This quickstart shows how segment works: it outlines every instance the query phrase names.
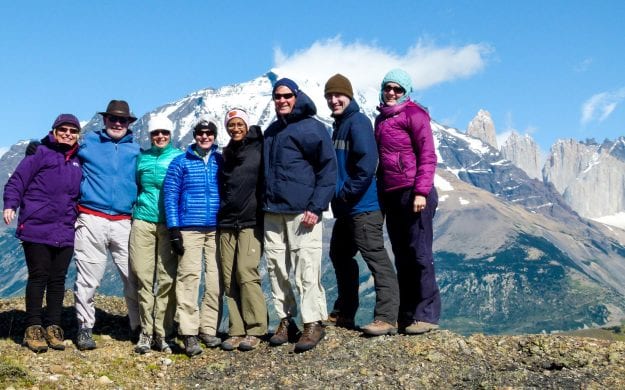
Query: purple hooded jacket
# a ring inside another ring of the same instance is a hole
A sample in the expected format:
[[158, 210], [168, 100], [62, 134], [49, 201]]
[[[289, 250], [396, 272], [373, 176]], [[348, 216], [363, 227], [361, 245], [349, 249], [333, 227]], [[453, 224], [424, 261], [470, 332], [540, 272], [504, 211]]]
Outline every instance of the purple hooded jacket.
[[375, 118], [375, 137], [378, 145], [379, 157], [378, 175], [380, 188], [385, 192], [403, 188], [412, 187], [415, 194], [427, 196], [432, 189], [437, 161], [429, 114], [421, 107], [409, 99], [405, 102], [392, 106], [379, 106], [380, 115]]
[[4, 188], [4, 209], [20, 210], [17, 224], [16, 237], [23, 241], [51, 245], [57, 247], [74, 246], [74, 226], [77, 216], [76, 206], [80, 193], [80, 184], [82, 176], [81, 166], [77, 156], [77, 143], [72, 147], [56, 142], [51, 131], [42, 141], [42, 145], [38, 147], [35, 154], [26, 157], [20, 162], [15, 171], [9, 179]]

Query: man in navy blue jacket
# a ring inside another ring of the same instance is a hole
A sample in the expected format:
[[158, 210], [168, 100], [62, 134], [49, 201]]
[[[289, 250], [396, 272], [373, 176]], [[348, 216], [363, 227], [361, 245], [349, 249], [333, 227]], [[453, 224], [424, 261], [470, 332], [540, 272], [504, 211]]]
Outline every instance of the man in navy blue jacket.
[[297, 307], [289, 276], [290, 270], [294, 269], [296, 285], [300, 300], [299, 305], [304, 326], [304, 330], [295, 347], [295, 352], [302, 352], [314, 348], [325, 334], [321, 321], [327, 317], [327, 305], [320, 275], [322, 252], [322, 231], [321, 220], [322, 212], [327, 208], [332, 197], [336, 181], [336, 160], [329, 133], [325, 126], [313, 117], [316, 113], [316, 107], [310, 98], [302, 92], [294, 81], [284, 78], [276, 82], [272, 92], [277, 118], [264, 133], [264, 169], [266, 184], [264, 194], [264, 205], [265, 253], [275, 310], [281, 321], [270, 341], [271, 345], [280, 345], [289, 341], [289, 329], [296, 329], [290, 318], [297, 314]]
[[335, 195], [332, 201], [332, 210], [336, 219], [330, 245], [330, 257], [335, 269], [338, 292], [338, 296], [328, 322], [344, 327], [350, 328], [354, 327], [354, 319], [358, 306], [359, 270], [355, 255], [360, 252], [373, 277], [376, 291], [376, 302], [373, 322], [363, 327], [362, 331], [367, 335], [376, 336], [397, 333], [397, 320], [399, 304], [398, 284], [395, 272], [384, 246], [383, 233], [383, 218], [378, 201], [375, 176], [378, 160], [378, 155], [372, 125], [369, 119], [359, 111], [359, 107], [353, 99], [353, 90], [350, 81], [340, 73], [329, 78], [325, 86], [325, 98], [335, 120], [333, 138], [338, 167], [338, 176]]

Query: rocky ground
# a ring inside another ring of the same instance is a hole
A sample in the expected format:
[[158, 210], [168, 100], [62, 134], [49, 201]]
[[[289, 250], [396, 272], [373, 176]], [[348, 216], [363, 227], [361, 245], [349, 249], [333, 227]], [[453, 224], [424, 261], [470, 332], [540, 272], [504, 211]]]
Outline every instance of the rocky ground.
[[[489, 388], [612, 388], [625, 388], [625, 342], [584, 337], [558, 335], [486, 336], [479, 334], [466, 337], [444, 330], [421, 336], [387, 336], [376, 338], [362, 338], [359, 332], [327, 327], [327, 336], [316, 349], [302, 354], [293, 354], [292, 345], [272, 348], [265, 343], [253, 352], [227, 352], [216, 349], [205, 349], [203, 355], [190, 359], [176, 349], [173, 354], [154, 352], [144, 355], [135, 354], [126, 330], [123, 301], [119, 298], [97, 297], [98, 323], [95, 331], [98, 348], [93, 351], [79, 352], [71, 341], [66, 341], [66, 350], [35, 354], [20, 345], [23, 331], [24, 306], [23, 298], [0, 300], [0, 388], [9, 389], [28, 388], [85, 389], [108, 388], [131, 389], [208, 388]], [[71, 295], [66, 298], [67, 336], [74, 337]]]

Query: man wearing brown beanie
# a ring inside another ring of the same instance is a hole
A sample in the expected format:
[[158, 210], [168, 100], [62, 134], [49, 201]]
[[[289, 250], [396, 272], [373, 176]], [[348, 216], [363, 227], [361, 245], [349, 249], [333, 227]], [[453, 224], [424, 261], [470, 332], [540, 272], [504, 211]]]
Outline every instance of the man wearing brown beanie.
[[359, 270], [355, 255], [360, 252], [373, 277], [376, 293], [376, 301], [373, 322], [361, 328], [366, 335], [375, 336], [397, 333], [397, 318], [399, 306], [399, 295], [396, 274], [384, 246], [383, 233], [383, 218], [378, 201], [375, 175], [378, 161], [378, 154], [371, 122], [359, 109], [358, 105], [353, 99], [353, 90], [350, 82], [344, 75], [336, 74], [327, 81], [324, 93], [329, 108], [335, 121], [333, 125], [333, 137], [338, 167], [337, 184], [334, 197], [331, 204], [336, 221], [333, 230], [330, 247], [330, 257], [335, 269], [338, 293], [333, 310], [328, 319], [328, 323], [347, 328], [353, 328], [355, 315], [358, 308]]

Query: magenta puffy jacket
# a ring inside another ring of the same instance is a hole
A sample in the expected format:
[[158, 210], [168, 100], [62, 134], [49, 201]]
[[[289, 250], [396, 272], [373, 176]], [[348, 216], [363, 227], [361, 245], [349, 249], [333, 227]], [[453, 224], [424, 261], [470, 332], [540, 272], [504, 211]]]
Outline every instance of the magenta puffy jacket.
[[420, 106], [409, 100], [393, 106], [378, 106], [380, 112], [375, 121], [375, 137], [378, 145], [379, 157], [378, 177], [381, 189], [386, 192], [407, 187], [412, 187], [415, 194], [427, 196], [433, 185], [434, 178], [437, 161], [429, 114]]

